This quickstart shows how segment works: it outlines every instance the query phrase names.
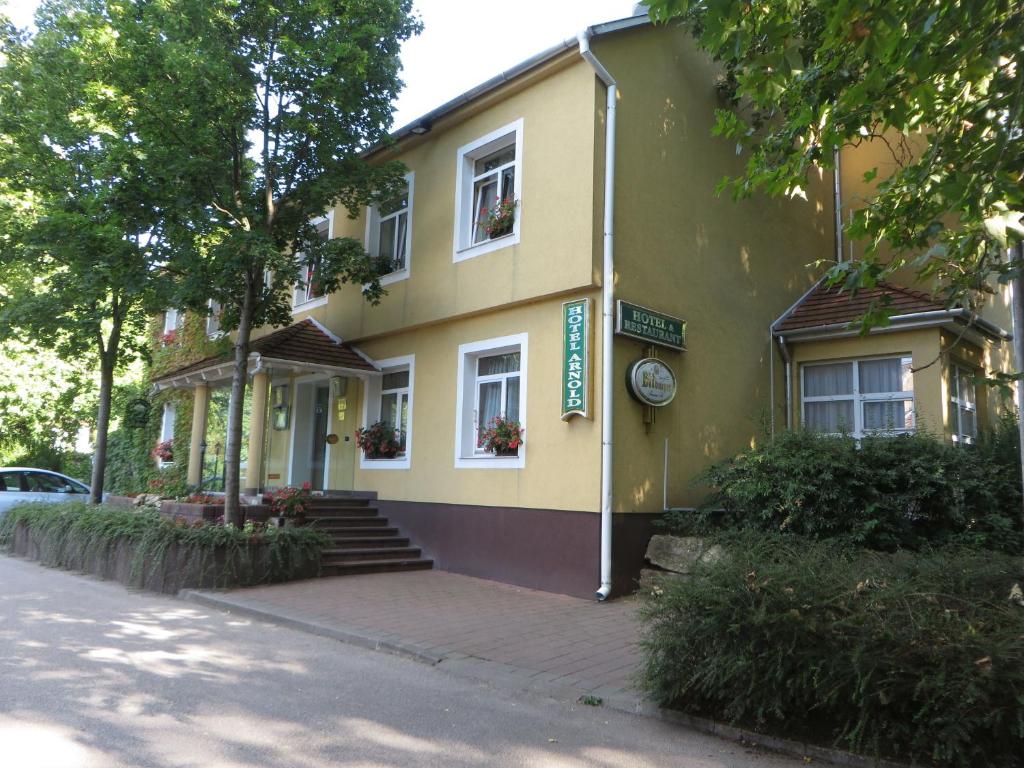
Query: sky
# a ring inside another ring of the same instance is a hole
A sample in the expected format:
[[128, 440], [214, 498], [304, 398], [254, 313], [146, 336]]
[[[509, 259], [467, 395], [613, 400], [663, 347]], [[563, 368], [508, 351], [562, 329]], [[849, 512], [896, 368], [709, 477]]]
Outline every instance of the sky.
[[[424, 23], [424, 32], [404, 45], [402, 53], [404, 89], [396, 104], [394, 128], [401, 127], [480, 83], [576, 33], [586, 26], [632, 15], [635, 0], [517, 0], [513, 3], [497, 0], [415, 0], [414, 8]], [[5, 12], [19, 26], [28, 26], [38, 0], [8, 0]]]

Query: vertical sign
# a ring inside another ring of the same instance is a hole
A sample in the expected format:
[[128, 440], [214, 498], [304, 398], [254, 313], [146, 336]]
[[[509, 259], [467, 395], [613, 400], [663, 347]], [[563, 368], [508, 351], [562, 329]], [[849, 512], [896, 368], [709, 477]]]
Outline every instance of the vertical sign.
[[590, 332], [590, 298], [584, 298], [563, 303], [563, 359], [562, 382], [562, 420], [568, 420], [576, 414], [587, 418], [589, 409]]

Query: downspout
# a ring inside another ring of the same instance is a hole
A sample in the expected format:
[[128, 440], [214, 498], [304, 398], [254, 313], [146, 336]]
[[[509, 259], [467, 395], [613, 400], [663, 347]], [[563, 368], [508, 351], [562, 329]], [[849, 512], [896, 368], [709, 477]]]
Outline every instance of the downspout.
[[834, 191], [835, 249], [836, 264], [844, 262], [843, 251], [843, 231], [841, 185], [841, 153], [837, 146], [833, 151], [834, 165]]
[[605, 166], [602, 301], [602, 436], [600, 586], [596, 593], [597, 600], [607, 600], [612, 588], [612, 471], [614, 372], [612, 348], [613, 344], [614, 238], [614, 196], [616, 97], [616, 81], [589, 49], [592, 29], [588, 27], [577, 36], [581, 56], [591, 65], [597, 76], [606, 85]]
[[785, 422], [785, 429], [788, 430], [792, 429], [792, 359], [784, 338], [782, 335], [777, 335], [776, 338], [785, 366], [785, 379], [786, 399]]

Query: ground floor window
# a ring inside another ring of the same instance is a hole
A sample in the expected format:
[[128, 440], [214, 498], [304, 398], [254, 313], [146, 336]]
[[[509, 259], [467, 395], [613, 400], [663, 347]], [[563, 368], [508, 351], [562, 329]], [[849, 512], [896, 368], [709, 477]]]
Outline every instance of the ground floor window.
[[159, 467], [170, 466], [173, 462], [173, 452], [175, 447], [173, 443], [176, 414], [176, 406], [172, 401], [163, 405], [160, 434], [157, 446], [153, 453]]
[[393, 458], [381, 459], [367, 459], [364, 454], [361, 460], [362, 468], [408, 468], [410, 464], [412, 440], [412, 414], [415, 358], [411, 355], [376, 361], [382, 372], [382, 376], [370, 381], [367, 386], [366, 409], [364, 423], [368, 426], [378, 422], [386, 423], [397, 435], [400, 445], [400, 453]]
[[906, 433], [915, 431], [915, 423], [912, 360], [908, 355], [891, 357], [805, 364], [801, 368], [801, 402], [804, 428], [827, 433], [845, 433], [857, 438], [874, 433]]
[[480, 466], [479, 460], [490, 460], [511, 466], [521, 466], [525, 450], [521, 446], [518, 455], [498, 458], [481, 444], [480, 436], [497, 417], [517, 422], [525, 428], [526, 411], [525, 404], [526, 385], [527, 334], [520, 334], [461, 345], [459, 349], [459, 370], [456, 436], [456, 466]]
[[963, 367], [956, 365], [951, 365], [949, 375], [949, 406], [948, 417], [953, 441], [959, 444], [973, 444], [977, 437], [977, 408], [976, 391], [973, 372]]

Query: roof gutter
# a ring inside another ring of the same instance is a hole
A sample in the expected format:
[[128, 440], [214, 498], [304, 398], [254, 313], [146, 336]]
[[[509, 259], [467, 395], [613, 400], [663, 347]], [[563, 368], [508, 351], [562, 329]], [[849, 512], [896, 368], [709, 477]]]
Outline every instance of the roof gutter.
[[[579, 42], [579, 35], [558, 43], [542, 51], [463, 93], [440, 106], [392, 132], [387, 141], [376, 144], [366, 150], [364, 155], [370, 155], [387, 148], [395, 142], [430, 130], [433, 124], [450, 113], [478, 99], [492, 91], [567, 52], [576, 48]], [[652, 24], [647, 13], [595, 25], [587, 29], [588, 37], [615, 32]]]
[[616, 113], [617, 84], [614, 78], [590, 50], [590, 42], [594, 28], [588, 27], [577, 36], [580, 55], [589, 63], [606, 88], [605, 149], [602, 296], [602, 435], [600, 585], [596, 593], [597, 600], [604, 601], [609, 597], [612, 587], [612, 507], [614, 363], [613, 349], [614, 331], [613, 311], [614, 271], [614, 196]]
[[[1013, 339], [1012, 334], [991, 322], [964, 308], [956, 308], [947, 310], [937, 310], [890, 316], [890, 326], [874, 328], [873, 332], [897, 331], [936, 326], [954, 320], [964, 321], [969, 327], [978, 329], [984, 336], [996, 342]], [[803, 341], [827, 337], [834, 338], [859, 335], [861, 331], [851, 328], [849, 323], [833, 323], [784, 331], [773, 327], [773, 333], [778, 337], [784, 337], [790, 341]]]

